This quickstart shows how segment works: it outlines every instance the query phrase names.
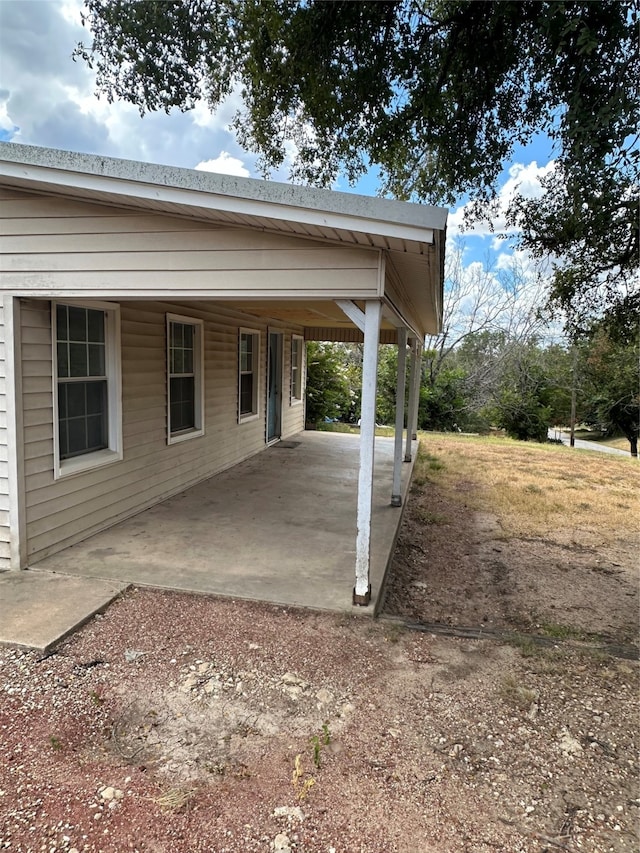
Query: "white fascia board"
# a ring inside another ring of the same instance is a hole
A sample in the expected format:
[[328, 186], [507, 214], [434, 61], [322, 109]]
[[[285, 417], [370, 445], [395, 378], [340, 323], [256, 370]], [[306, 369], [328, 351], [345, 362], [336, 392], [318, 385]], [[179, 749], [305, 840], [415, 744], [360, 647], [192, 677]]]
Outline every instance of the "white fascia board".
[[[390, 221], [384, 218], [384, 206], [389, 204], [389, 215], [397, 213], [400, 202], [352, 195], [354, 212], [324, 209], [319, 205], [330, 200], [334, 192], [247, 179], [235, 179], [233, 185], [238, 187], [238, 195], [212, 191], [207, 188], [190, 188], [150, 182], [132, 178], [63, 169], [55, 166], [16, 162], [3, 158], [6, 149], [0, 145], [0, 177], [19, 181], [22, 186], [31, 184], [41, 189], [73, 189], [80, 197], [84, 191], [102, 195], [116, 195], [125, 203], [129, 200], [144, 208], [144, 201], [183, 205], [191, 208], [197, 217], [198, 211], [221, 211], [256, 218], [264, 217], [277, 220], [408, 240], [430, 244], [434, 243], [434, 231], [440, 230], [446, 222], [446, 210], [411, 204], [423, 220], [433, 220], [433, 227], [406, 222]], [[335, 193], [341, 197], [339, 206], [348, 208], [351, 197], [346, 193]], [[277, 195], [284, 198], [288, 195], [296, 195], [296, 205], [277, 200]], [[378, 215], [372, 218], [365, 213], [367, 207], [375, 207]], [[137, 164], [142, 171], [154, 173], [154, 169], [146, 164]], [[174, 170], [166, 168], [169, 175], [174, 172], [192, 174], [187, 170]], [[258, 188], [263, 195], [273, 198], [256, 198]], [[250, 187], [252, 196], [240, 194]], [[228, 177], [208, 174], [208, 178], [223, 178]], [[193, 172], [198, 178], [203, 173]]]
[[383, 316], [397, 328], [405, 328], [410, 336], [424, 342], [425, 335], [415, 320], [410, 319], [399, 310], [387, 296], [383, 301]]

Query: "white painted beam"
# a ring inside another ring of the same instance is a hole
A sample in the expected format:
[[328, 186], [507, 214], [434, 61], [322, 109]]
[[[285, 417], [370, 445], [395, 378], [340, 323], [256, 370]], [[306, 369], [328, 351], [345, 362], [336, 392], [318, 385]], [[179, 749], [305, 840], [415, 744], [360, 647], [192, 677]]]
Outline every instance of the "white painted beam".
[[417, 353], [418, 342], [414, 339], [411, 343], [410, 365], [409, 378], [409, 398], [407, 418], [407, 426], [404, 462], [411, 462], [412, 458], [412, 441], [413, 425], [418, 405], [418, 399], [416, 395]]
[[369, 578], [374, 461], [375, 441], [375, 421], [378, 351], [378, 343], [381, 315], [381, 302], [370, 300], [365, 302], [365, 316], [360, 433], [360, 462], [358, 480], [357, 521], [355, 583], [352, 603], [366, 606], [371, 602], [371, 588]]
[[411, 430], [412, 441], [417, 439], [417, 429], [419, 413], [419, 403], [422, 372], [421, 367], [422, 363], [423, 341], [419, 339], [416, 343], [416, 370], [414, 378], [414, 383], [415, 387], [414, 391], [415, 401]]
[[402, 490], [401, 486], [402, 470], [402, 456], [403, 434], [405, 411], [406, 356], [407, 332], [406, 328], [399, 328], [397, 333], [398, 337], [396, 396], [395, 438], [394, 453], [393, 482], [392, 490], [391, 505], [399, 508], [402, 504]]
[[356, 304], [349, 300], [336, 300], [336, 304], [361, 332], [365, 333], [365, 314]]
[[16, 297], [3, 296], [5, 339], [6, 400], [7, 408], [8, 467], [10, 566], [12, 570], [26, 569], [26, 529], [25, 518], [26, 514], [24, 480], [24, 446], [23, 423], [21, 342], [20, 300]]

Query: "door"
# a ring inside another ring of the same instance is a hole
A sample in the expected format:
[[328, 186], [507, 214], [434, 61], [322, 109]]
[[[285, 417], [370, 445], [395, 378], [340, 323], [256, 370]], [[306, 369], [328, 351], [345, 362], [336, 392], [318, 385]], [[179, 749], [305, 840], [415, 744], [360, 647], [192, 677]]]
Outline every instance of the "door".
[[271, 442], [280, 438], [281, 434], [282, 402], [282, 370], [283, 348], [283, 333], [269, 332], [268, 337], [268, 390], [267, 413], [267, 442]]

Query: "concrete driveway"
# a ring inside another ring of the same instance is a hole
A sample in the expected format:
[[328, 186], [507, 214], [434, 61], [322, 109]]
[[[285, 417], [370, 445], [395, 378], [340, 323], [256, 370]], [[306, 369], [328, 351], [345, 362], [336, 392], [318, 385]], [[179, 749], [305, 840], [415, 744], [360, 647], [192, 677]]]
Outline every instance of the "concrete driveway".
[[[595, 441], [587, 441], [579, 439], [575, 439], [574, 445], [575, 449], [584, 450], [598, 451], [616, 455], [620, 455], [631, 456], [629, 451], [607, 446]], [[550, 428], [548, 432], [549, 439], [556, 441], [561, 441], [565, 446], [570, 446], [570, 438], [569, 434], [557, 429]]]

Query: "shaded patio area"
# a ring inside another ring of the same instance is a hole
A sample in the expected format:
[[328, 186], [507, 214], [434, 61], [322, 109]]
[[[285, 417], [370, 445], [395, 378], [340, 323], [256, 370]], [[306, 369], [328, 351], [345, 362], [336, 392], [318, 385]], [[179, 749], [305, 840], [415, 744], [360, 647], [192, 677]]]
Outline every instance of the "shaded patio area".
[[[256, 456], [141, 513], [29, 567], [33, 570], [250, 599], [336, 611], [374, 614], [380, 603], [380, 595], [400, 524], [402, 510], [390, 506], [393, 470], [393, 438], [376, 438], [370, 577], [373, 595], [368, 607], [352, 607], [355, 562], [357, 486], [360, 436], [340, 433], [304, 432], [266, 449]], [[406, 497], [413, 463], [403, 465], [402, 492]]]

